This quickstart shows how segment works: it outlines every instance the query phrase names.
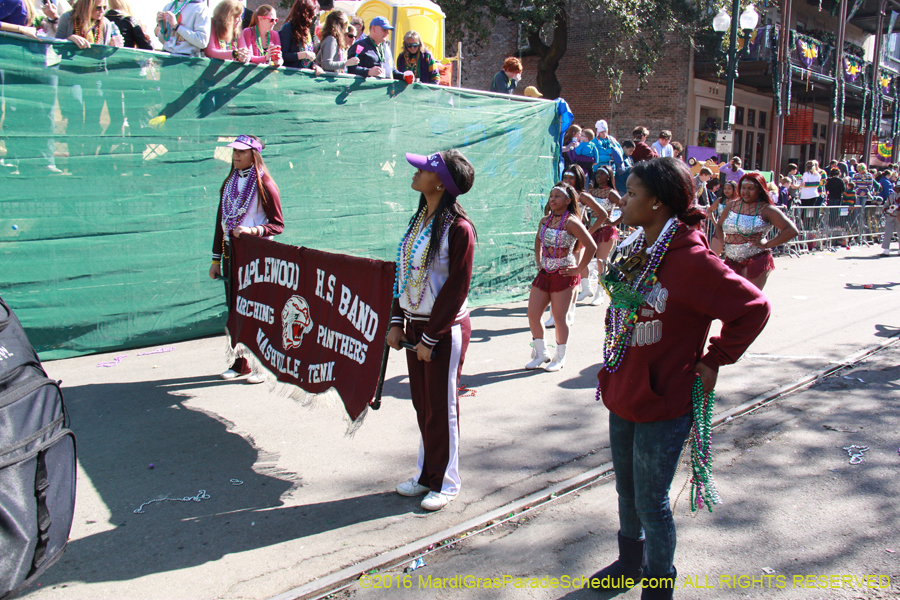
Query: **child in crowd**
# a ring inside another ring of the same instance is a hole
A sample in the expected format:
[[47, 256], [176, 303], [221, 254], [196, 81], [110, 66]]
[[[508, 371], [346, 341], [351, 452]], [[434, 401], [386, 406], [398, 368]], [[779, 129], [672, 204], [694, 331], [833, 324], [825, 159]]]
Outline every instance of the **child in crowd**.
[[599, 151], [592, 142], [595, 136], [594, 132], [590, 129], [582, 129], [577, 139], [578, 143], [573, 140], [569, 153], [571, 160], [583, 168], [586, 177], [589, 181], [593, 180], [594, 167], [599, 163]]

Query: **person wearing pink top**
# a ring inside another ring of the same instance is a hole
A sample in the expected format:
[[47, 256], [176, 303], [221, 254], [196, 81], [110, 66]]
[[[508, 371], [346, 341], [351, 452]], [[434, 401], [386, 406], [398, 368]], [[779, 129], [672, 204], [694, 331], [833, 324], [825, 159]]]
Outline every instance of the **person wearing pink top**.
[[257, 9], [248, 28], [243, 31], [242, 38], [243, 43], [250, 51], [251, 55], [250, 62], [257, 64], [269, 64], [275, 67], [283, 66], [283, 61], [279, 36], [274, 27], [278, 21], [275, 9], [269, 5], [263, 4]]
[[234, 60], [246, 64], [250, 59], [250, 52], [246, 47], [240, 35], [240, 27], [243, 4], [238, 0], [222, 0], [216, 7], [213, 13], [210, 39], [205, 50], [205, 55], [210, 58], [225, 60]]

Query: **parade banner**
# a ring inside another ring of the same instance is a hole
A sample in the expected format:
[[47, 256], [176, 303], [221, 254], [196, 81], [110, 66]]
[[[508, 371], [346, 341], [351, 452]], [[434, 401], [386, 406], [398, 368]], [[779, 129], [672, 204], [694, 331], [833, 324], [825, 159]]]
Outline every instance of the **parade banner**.
[[374, 397], [379, 378], [391, 308], [395, 264], [382, 261], [359, 258], [282, 244], [257, 237], [244, 236], [232, 242], [231, 281], [227, 327], [230, 345], [236, 356], [244, 356], [270, 373], [280, 383], [288, 386], [294, 398], [323, 393], [335, 388], [351, 421], [356, 422]]

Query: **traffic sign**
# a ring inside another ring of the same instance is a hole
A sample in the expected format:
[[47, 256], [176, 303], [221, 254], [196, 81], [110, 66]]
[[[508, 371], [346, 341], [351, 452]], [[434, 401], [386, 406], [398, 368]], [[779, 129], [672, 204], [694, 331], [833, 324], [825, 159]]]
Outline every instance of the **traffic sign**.
[[726, 153], [731, 154], [733, 150], [733, 131], [718, 130], [716, 134], [716, 153]]

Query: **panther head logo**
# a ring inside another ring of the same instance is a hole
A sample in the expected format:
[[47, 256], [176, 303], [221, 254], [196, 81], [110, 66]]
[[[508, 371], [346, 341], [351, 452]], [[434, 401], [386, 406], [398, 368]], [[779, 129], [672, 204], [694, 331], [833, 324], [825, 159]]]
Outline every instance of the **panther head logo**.
[[313, 322], [310, 315], [310, 308], [307, 302], [303, 297], [297, 296], [292, 296], [287, 302], [284, 307], [281, 315], [282, 319], [283, 337], [283, 348], [287, 350], [300, 347], [303, 340], [303, 336], [311, 331], [313, 327]]

